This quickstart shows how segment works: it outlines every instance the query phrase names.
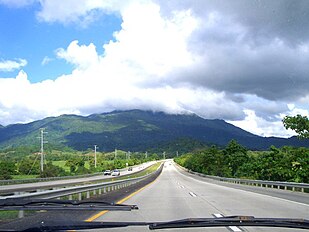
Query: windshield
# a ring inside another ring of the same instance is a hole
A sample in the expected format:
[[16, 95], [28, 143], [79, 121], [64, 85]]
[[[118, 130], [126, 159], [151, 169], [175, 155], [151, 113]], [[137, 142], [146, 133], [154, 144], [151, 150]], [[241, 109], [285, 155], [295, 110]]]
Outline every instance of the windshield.
[[[98, 226], [96, 230], [113, 230], [144, 231], [159, 228], [160, 223], [184, 219], [170, 230], [251, 231], [272, 231], [293, 230], [297, 228], [283, 228], [277, 219], [289, 219], [289, 227], [294, 227], [309, 219], [309, 78], [309, 2], [305, 0], [252, 0], [191, 0], [177, 1], [147, 0], [109, 1], [81, 0], [77, 1], [31, 0], [0, 0], [0, 230], [24, 230], [45, 225], [50, 230], [60, 229], [66, 222], [86, 230], [88, 225]], [[126, 228], [101, 228], [97, 222], [130, 223]], [[130, 205], [118, 207], [116, 203]], [[36, 200], [31, 203], [19, 200]], [[64, 229], [80, 229], [73, 227], [65, 227]], [[195, 224], [196, 228], [185, 228]], [[249, 222], [255, 225], [243, 225]]]

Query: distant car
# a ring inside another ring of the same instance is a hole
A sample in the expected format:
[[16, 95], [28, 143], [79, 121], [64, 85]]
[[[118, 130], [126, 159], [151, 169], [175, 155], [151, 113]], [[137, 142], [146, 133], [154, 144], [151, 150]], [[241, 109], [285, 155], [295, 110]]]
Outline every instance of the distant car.
[[120, 171], [116, 169], [112, 171], [111, 175], [114, 176], [119, 176], [120, 175]]
[[111, 170], [105, 170], [103, 174], [106, 175], [111, 175], [112, 174]]
[[133, 169], [134, 168], [130, 167], [129, 166], [128, 171], [132, 171]]

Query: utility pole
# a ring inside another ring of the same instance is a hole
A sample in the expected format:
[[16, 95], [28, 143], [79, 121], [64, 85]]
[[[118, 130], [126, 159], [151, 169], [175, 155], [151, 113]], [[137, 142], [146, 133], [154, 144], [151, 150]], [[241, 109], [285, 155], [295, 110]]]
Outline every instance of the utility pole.
[[117, 149], [115, 149], [115, 158], [114, 158], [116, 161], [117, 157]]
[[149, 158], [148, 157], [148, 152], [146, 151], [145, 155], [145, 159]]
[[165, 161], [165, 150], [163, 153], [163, 158]]
[[95, 169], [97, 166], [97, 157], [96, 153], [97, 145], [94, 145], [95, 150], [93, 151], [95, 152], [94, 155], [94, 159]]
[[178, 152], [177, 150], [176, 155], [178, 158]]
[[44, 128], [40, 128], [40, 132], [41, 146], [41, 158], [40, 167], [41, 173], [43, 172], [44, 168], [44, 143], [47, 143], [47, 141], [44, 141], [44, 134], [48, 133], [44, 131], [46, 129]]

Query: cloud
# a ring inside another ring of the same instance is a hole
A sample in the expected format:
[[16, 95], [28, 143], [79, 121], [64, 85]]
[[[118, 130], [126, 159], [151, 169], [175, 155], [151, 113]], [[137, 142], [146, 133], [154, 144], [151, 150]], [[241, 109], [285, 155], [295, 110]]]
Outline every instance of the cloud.
[[52, 61], [54, 60], [54, 59], [47, 56], [45, 56], [42, 61], [41, 64], [41, 65], [45, 66], [46, 65]]
[[106, 13], [111, 13], [117, 11], [131, 2], [130, 0], [127, 1], [115, 0], [95, 1], [91, 0], [68, 0], [64, 1], [60, 0], [40, 0], [41, 10], [37, 12], [37, 17], [40, 21], [44, 22], [55, 23], [55, 22], [65, 24], [65, 25], [72, 24], [77, 24], [80, 26], [85, 27], [99, 19], [103, 12]]
[[13, 71], [17, 69], [19, 69], [27, 65], [27, 61], [24, 59], [16, 59], [18, 60], [13, 61], [15, 60], [4, 60], [0, 61], [0, 71], [5, 72], [9, 72]]
[[98, 57], [95, 46], [91, 42], [88, 46], [84, 45], [79, 46], [77, 40], [74, 41], [72, 41], [66, 50], [62, 48], [57, 49], [56, 54], [58, 58], [60, 58], [64, 59], [69, 63], [73, 64], [75, 67], [85, 69], [90, 67], [88, 66], [95, 65], [98, 61]]
[[[284, 115], [291, 115], [298, 112], [306, 113], [309, 96], [309, 81], [307, 77], [309, 56], [308, 22], [309, 3], [305, 1], [297, 1], [291, 6], [289, 1], [194, 1], [152, 1], [148, 0], [124, 1], [58, 1], [41, 0], [41, 9], [36, 15], [41, 22], [69, 24], [89, 26], [103, 14], [118, 14], [122, 19], [121, 30], [114, 32], [114, 40], [103, 44], [104, 52], [100, 55], [93, 43], [81, 44], [75, 39], [68, 46], [56, 49], [56, 56], [74, 67], [72, 73], [60, 76], [54, 80], [48, 80], [33, 84], [28, 82], [26, 73], [20, 72], [16, 78], [0, 79], [0, 106], [1, 124], [16, 121], [29, 121], [43, 117], [65, 113], [91, 114], [104, 112], [116, 109], [121, 110], [136, 108], [174, 113], [195, 113], [203, 117], [224, 119], [247, 130], [261, 135], [280, 136], [293, 135], [283, 128], [281, 121]], [[15, 96], [11, 90], [16, 87], [21, 93]], [[48, 56], [41, 61], [43, 65], [49, 62]], [[18, 112], [24, 112], [21, 118]]]

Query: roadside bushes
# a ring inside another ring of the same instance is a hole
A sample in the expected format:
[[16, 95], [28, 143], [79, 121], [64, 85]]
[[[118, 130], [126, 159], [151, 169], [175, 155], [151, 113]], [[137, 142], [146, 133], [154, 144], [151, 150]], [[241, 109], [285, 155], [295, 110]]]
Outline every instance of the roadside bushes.
[[264, 180], [281, 181], [298, 182], [309, 183], [309, 149], [305, 148], [285, 147], [281, 148], [277, 148], [273, 146], [268, 151], [260, 152], [255, 152], [249, 151], [234, 140], [232, 140], [226, 147], [225, 149], [220, 149], [214, 146], [178, 157], [173, 160], [179, 164], [191, 170], [209, 175], [212, 175], [226, 177], [243, 178]]

